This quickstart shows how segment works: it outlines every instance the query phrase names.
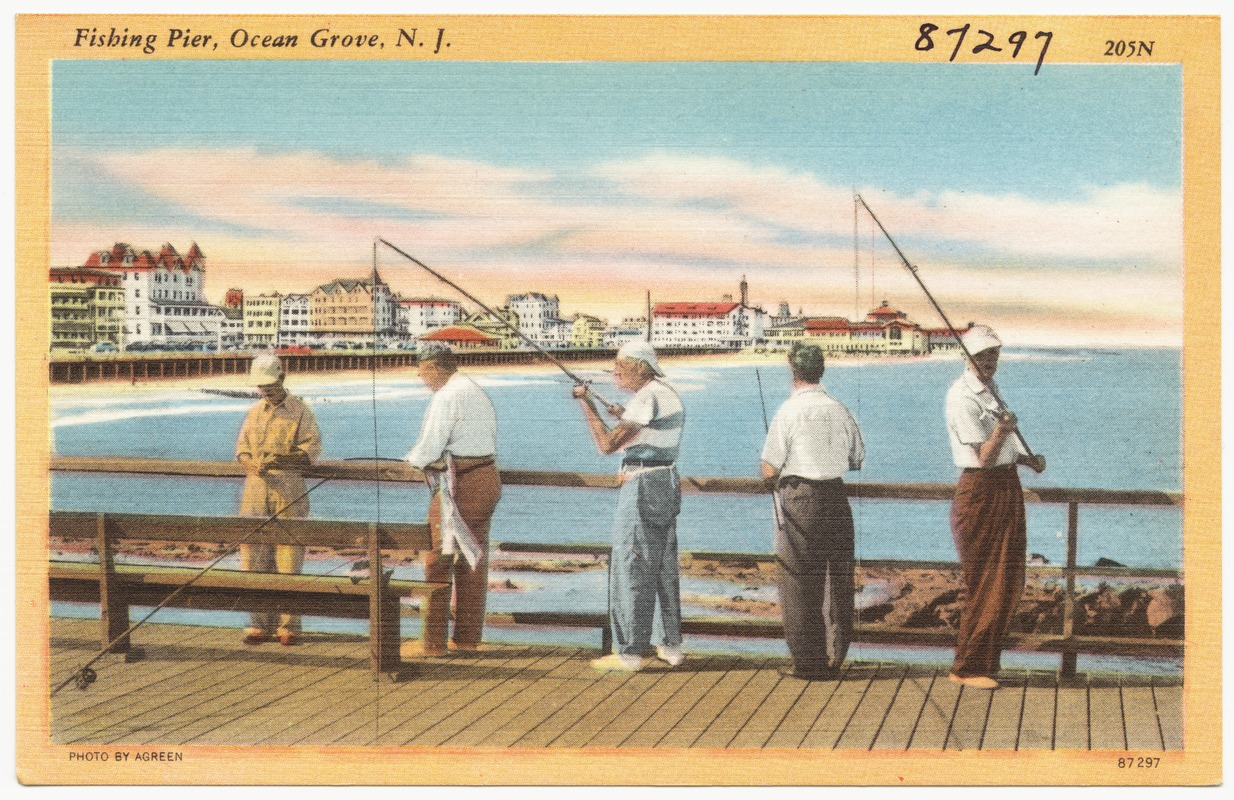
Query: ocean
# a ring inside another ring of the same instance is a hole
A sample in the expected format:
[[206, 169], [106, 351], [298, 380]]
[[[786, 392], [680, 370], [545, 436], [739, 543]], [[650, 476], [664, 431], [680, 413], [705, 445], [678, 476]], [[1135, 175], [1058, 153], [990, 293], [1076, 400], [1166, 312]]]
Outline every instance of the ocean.
[[[1039, 476], [1020, 470], [1025, 486], [1179, 491], [1181, 487], [1181, 353], [1177, 350], [1008, 350], [1001, 359], [997, 382], [1032, 448], [1048, 458], [1048, 470]], [[231, 461], [236, 437], [250, 401], [154, 383], [108, 395], [57, 389], [51, 398], [52, 450], [55, 454]], [[851, 482], [955, 482], [942, 415], [944, 393], [963, 369], [958, 357], [925, 359], [831, 360], [823, 386], [855, 413], [866, 445], [865, 468], [846, 477]], [[756, 476], [764, 434], [759, 382], [769, 417], [789, 394], [790, 378], [783, 361], [683, 359], [665, 364], [668, 381], [680, 391], [687, 417], [679, 468], [684, 476]], [[566, 377], [555, 370], [476, 373], [496, 406], [499, 423], [499, 466], [512, 469], [613, 472], [620, 458], [597, 453]], [[311, 404], [323, 433], [323, 459], [402, 457], [414, 442], [430, 394], [412, 372], [379, 375], [289, 376], [287, 388]], [[54, 509], [202, 515], [234, 515], [241, 484], [230, 480], [58, 473], [51, 479]], [[492, 524], [492, 541], [607, 544], [614, 495], [607, 490], [506, 487]], [[1104, 557], [1129, 566], [1174, 568], [1182, 564], [1182, 522], [1179, 508], [1081, 506], [1078, 560], [1084, 566]], [[955, 560], [946, 502], [855, 501], [858, 558]], [[680, 550], [770, 551], [773, 520], [767, 496], [685, 495], [678, 526]], [[312, 493], [312, 517], [421, 522], [429, 498], [423, 486], [330, 482]], [[490, 593], [489, 610], [543, 609], [604, 610], [604, 572], [594, 571], [571, 575], [511, 574], [520, 591]], [[1066, 507], [1028, 504], [1028, 549], [1057, 564], [1065, 559]], [[684, 578], [685, 613], [715, 613], [690, 603], [690, 596], [720, 595], [764, 599], [769, 590]], [[1182, 666], [1176, 659], [1110, 659], [1081, 657], [1081, 668], [1173, 672]], [[854, 647], [854, 657], [947, 662], [949, 650]], [[242, 615], [168, 610], [159, 619], [241, 626]], [[606, 372], [585, 367], [576, 370], [610, 401], [624, 400]], [[783, 642], [725, 640], [720, 649], [783, 655]], [[1008, 653], [1007, 666], [1053, 665], [1056, 657]], [[548, 635], [561, 643], [594, 644], [596, 632], [560, 631]], [[310, 619], [306, 628], [353, 631], [364, 623]], [[96, 609], [57, 603], [53, 613], [97, 615]], [[305, 565], [315, 573], [347, 567], [329, 559]], [[399, 567], [397, 577], [422, 578], [419, 564]], [[488, 631], [486, 638], [518, 640], [521, 631]], [[404, 635], [415, 635], [418, 619], [404, 620]], [[221, 567], [237, 568], [234, 556]]]

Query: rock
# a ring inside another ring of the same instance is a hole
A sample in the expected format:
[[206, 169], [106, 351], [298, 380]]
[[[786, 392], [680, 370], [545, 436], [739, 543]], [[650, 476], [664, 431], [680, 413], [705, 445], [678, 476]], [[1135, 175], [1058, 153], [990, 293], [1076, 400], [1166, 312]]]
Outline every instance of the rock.
[[1044, 555], [1037, 553], [1030, 553], [1026, 563], [1033, 565], [1044, 565], [1052, 563]]
[[1184, 598], [1182, 587], [1170, 587], [1151, 592], [1146, 611], [1146, 621], [1154, 637], [1178, 639], [1183, 638], [1185, 627]]
[[1093, 566], [1102, 567], [1126, 567], [1126, 565], [1108, 558], [1103, 557], [1099, 557]]
[[867, 623], [882, 622], [894, 609], [893, 603], [880, 603], [857, 611], [857, 617], [863, 623]]

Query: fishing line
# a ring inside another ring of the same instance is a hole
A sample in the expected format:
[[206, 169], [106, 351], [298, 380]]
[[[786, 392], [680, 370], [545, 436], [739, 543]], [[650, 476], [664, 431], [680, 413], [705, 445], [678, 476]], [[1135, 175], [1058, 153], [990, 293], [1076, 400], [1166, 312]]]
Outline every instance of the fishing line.
[[524, 342], [532, 347], [551, 363], [557, 367], [576, 383], [587, 387], [588, 391], [612, 413], [617, 406], [604, 398], [592, 389], [590, 383], [581, 378], [543, 348], [506, 319], [460, 286], [406, 252], [379, 236], [376, 240], [423, 269], [442, 282], [449, 286], [475, 304], [515, 334]]
[[[925, 285], [918, 272], [918, 268], [909, 261], [881, 222], [860, 194], [855, 194], [855, 200], [861, 204], [895, 251], [902, 264], [914, 278], [960, 348], [969, 366], [990, 393], [1002, 413], [1011, 414], [1010, 410], [999, 394], [992, 380], [985, 378], [977, 368], [972, 355], [945, 313], [932, 294]], [[1022, 434], [1017, 423], [1014, 434], [1030, 458], [1037, 458]]]
[[71, 683], [76, 683], [78, 689], [85, 690], [96, 680], [97, 675], [92, 668], [119, 641], [134, 632], [147, 622], [159, 611], [227, 557], [237, 552], [239, 548], [301, 499], [305, 497], [332, 478], [326, 477], [283, 506], [264, 520], [261, 524], [249, 532], [239, 541], [234, 543], [197, 573], [158, 603], [147, 615], [110, 641], [90, 660], [52, 690], [51, 695], [54, 695]]

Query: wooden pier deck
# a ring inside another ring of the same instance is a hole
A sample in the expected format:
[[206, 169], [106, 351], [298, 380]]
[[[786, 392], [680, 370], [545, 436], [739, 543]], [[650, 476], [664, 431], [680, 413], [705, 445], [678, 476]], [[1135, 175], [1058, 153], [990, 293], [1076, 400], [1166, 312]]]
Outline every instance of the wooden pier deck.
[[[51, 739], [56, 744], [259, 745], [348, 745], [547, 748], [758, 748], [888, 750], [1178, 750], [1182, 748], [1182, 687], [1179, 679], [1159, 676], [1081, 675], [1061, 682], [1052, 671], [1011, 671], [996, 693], [964, 689], [948, 680], [945, 668], [866, 662], [849, 663], [839, 680], [805, 682], [778, 674], [785, 659], [712, 654], [693, 657], [674, 670], [659, 662], [638, 673], [597, 673], [588, 666], [596, 651], [572, 646], [492, 645], [480, 653], [411, 660], [399, 682], [372, 679], [366, 637], [308, 633], [299, 647], [244, 647], [236, 630], [149, 623], [133, 637], [143, 657], [127, 664], [122, 656], [107, 655], [96, 665], [97, 681], [85, 691], [70, 685], [52, 697]], [[51, 620], [51, 687], [57, 686], [97, 652], [98, 620]]]

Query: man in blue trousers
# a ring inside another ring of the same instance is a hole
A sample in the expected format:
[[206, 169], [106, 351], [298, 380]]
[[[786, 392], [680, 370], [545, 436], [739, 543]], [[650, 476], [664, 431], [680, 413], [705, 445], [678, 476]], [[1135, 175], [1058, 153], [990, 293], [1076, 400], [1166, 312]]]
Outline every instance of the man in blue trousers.
[[619, 420], [612, 429], [603, 420], [586, 385], [575, 385], [573, 395], [581, 402], [589, 429], [600, 451], [606, 455], [623, 449], [619, 494], [615, 516], [610, 567], [610, 620], [615, 652], [591, 662], [600, 671], [636, 671], [643, 668], [643, 653], [650, 648], [656, 606], [659, 602], [664, 639], [656, 651], [658, 658], [675, 667], [685, 659], [681, 647], [679, 566], [675, 522], [680, 509], [680, 486], [676, 465], [686, 413], [677, 392], [665, 382], [654, 351], [644, 340], [624, 344], [617, 353], [614, 375], [618, 388], [635, 393], [627, 407], [608, 405], [607, 410]]

